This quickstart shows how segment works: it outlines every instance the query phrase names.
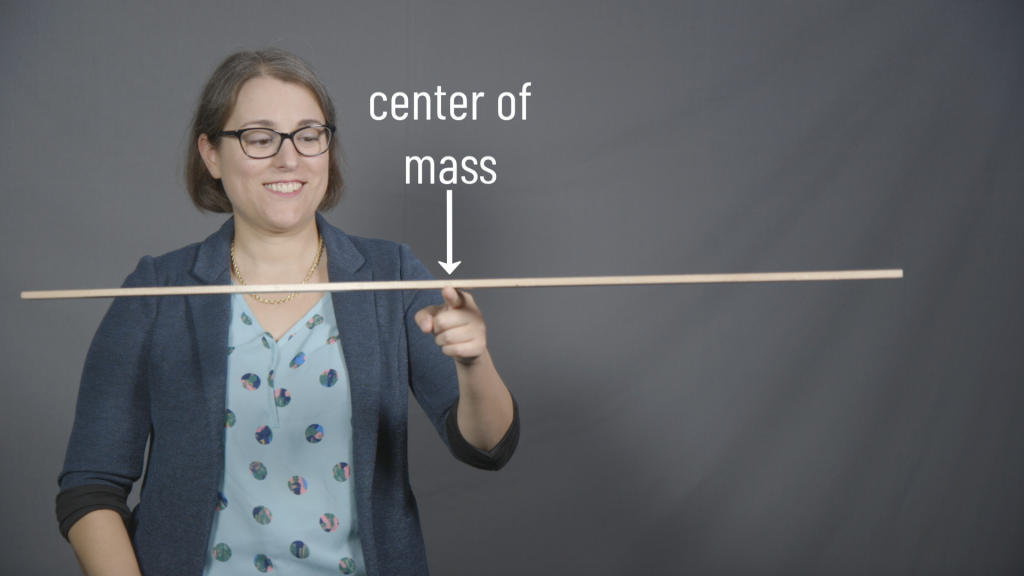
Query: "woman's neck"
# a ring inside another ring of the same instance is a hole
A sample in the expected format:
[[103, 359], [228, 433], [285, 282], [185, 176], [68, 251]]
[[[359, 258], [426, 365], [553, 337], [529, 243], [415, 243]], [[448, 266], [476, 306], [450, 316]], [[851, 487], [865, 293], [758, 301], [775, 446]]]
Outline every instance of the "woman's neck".
[[[246, 284], [301, 283], [308, 273], [319, 251], [319, 235], [315, 219], [311, 219], [308, 224], [298, 229], [285, 232], [273, 232], [257, 229], [236, 218], [234, 238], [234, 260]], [[318, 271], [325, 270], [326, 253], [323, 253]]]

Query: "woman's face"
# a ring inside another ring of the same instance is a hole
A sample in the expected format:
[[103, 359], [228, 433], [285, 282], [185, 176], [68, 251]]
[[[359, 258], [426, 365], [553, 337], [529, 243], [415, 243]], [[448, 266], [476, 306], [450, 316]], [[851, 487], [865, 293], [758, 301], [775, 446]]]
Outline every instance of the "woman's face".
[[[237, 225], [244, 225], [271, 233], [299, 230], [314, 220], [316, 210], [324, 196], [328, 182], [329, 153], [311, 157], [299, 155], [291, 138], [284, 141], [279, 152], [270, 158], [254, 159], [245, 155], [236, 137], [223, 137], [216, 147], [210, 146], [207, 135], [202, 135], [197, 145], [212, 176], [220, 179], [231, 204]], [[305, 126], [325, 123], [324, 115], [312, 93], [304, 86], [267, 77], [259, 77], [246, 82], [239, 91], [234, 109], [225, 126], [228, 131], [264, 126], [288, 134]]]

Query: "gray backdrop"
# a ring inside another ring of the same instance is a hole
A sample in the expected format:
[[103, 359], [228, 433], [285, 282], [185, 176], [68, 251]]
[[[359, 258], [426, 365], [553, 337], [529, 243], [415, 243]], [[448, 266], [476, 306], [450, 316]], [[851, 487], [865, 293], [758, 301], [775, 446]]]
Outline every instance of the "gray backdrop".
[[[495, 361], [521, 407], [523, 436], [515, 459], [499, 474], [477, 471], [453, 461], [415, 404], [411, 405], [410, 457], [432, 570], [438, 574], [980, 574], [1024, 571], [1024, 390], [1022, 276], [1024, 185], [1024, 9], [1020, 2], [714, 2], [175, 2], [159, 7], [123, 1], [57, 5], [4, 2], [0, 7], [0, 313], [6, 326], [2, 336], [0, 573], [19, 574], [75, 573], [74, 553], [58, 534], [53, 507], [84, 354], [109, 300], [22, 302], [20, 290], [118, 286], [143, 254], [157, 255], [206, 238], [225, 218], [195, 212], [183, 191], [180, 152], [198, 91], [217, 61], [239, 47], [283, 46], [309, 59], [323, 76], [341, 113], [340, 134], [347, 151], [348, 196], [327, 218], [349, 233], [407, 242], [436, 275], [443, 275], [445, 185], [404, 185], [406, 154], [495, 156], [496, 184], [455, 185], [455, 256], [459, 278], [904, 268], [904, 280], [834, 283], [545, 289], [477, 291]], [[368, 104], [372, 92], [434, 91], [439, 84], [446, 91], [485, 91], [478, 121], [372, 121]], [[515, 92], [532, 81], [527, 121], [500, 121], [494, 108], [499, 92]]]

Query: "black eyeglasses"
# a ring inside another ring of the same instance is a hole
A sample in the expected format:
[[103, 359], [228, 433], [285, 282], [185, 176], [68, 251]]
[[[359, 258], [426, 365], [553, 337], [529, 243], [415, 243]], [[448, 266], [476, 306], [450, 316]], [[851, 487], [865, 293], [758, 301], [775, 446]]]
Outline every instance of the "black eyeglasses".
[[285, 133], [266, 128], [250, 128], [233, 131], [221, 131], [217, 136], [232, 136], [237, 137], [244, 153], [251, 158], [262, 159], [274, 156], [279, 152], [285, 139], [291, 139], [298, 153], [310, 157], [320, 155], [328, 151], [332, 135], [337, 128], [329, 125], [311, 125], [290, 133]]

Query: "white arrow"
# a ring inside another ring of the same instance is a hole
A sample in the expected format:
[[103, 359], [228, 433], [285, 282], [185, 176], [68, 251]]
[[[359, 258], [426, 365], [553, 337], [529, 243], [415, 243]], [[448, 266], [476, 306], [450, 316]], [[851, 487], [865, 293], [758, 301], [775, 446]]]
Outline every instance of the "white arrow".
[[447, 262], [438, 261], [439, 263], [449, 275], [457, 268], [461, 261], [452, 263], [452, 190], [447, 190]]

